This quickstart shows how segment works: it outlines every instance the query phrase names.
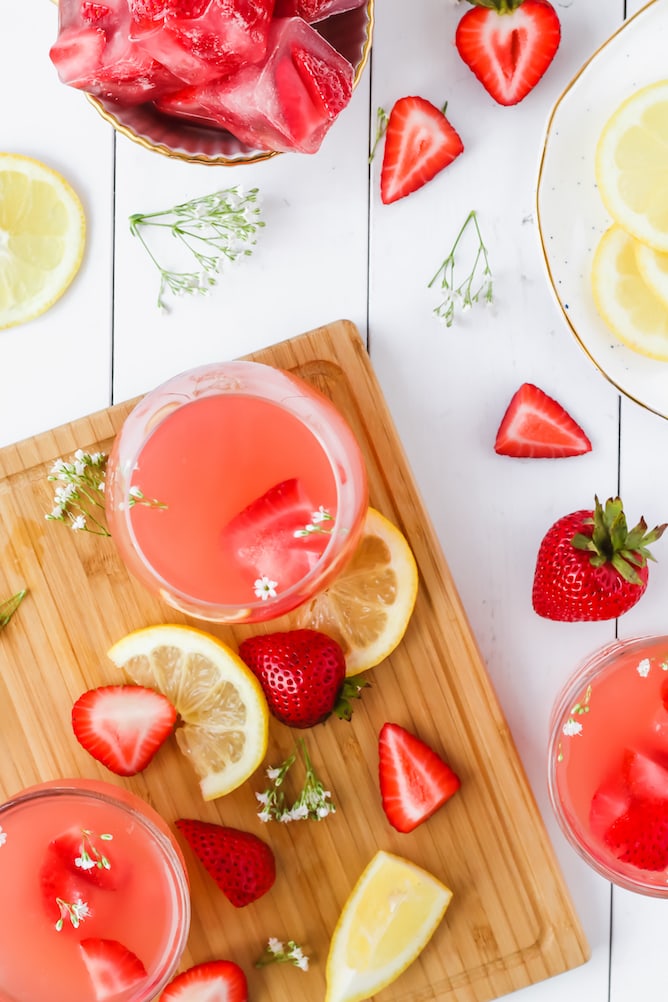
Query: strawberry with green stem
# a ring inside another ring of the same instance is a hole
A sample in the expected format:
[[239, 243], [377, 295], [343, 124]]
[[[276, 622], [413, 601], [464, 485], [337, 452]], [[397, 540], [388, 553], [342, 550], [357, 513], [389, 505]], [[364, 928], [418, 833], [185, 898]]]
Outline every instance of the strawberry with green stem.
[[625, 613], [639, 601], [648, 586], [648, 560], [653, 559], [648, 547], [661, 537], [667, 526], [663, 523], [649, 531], [643, 518], [629, 531], [621, 500], [617, 497], [608, 499], [603, 506], [596, 496], [594, 510], [579, 510], [561, 518], [548, 530], [539, 547], [534, 577], [532, 601], [534, 610], [543, 617], [559, 621], [596, 621], [613, 619]]
[[516, 105], [535, 87], [553, 60], [561, 40], [561, 28], [558, 15], [549, 0], [468, 0], [474, 6], [463, 15], [456, 29], [455, 44], [461, 57], [488, 92], [500, 104], [505, 106]]

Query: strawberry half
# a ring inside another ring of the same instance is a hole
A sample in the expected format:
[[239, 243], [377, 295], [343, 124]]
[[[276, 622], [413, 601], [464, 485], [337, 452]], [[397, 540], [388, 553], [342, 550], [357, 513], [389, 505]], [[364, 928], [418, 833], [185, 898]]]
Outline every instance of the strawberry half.
[[492, 97], [501, 105], [508, 106], [517, 104], [534, 88], [552, 62], [560, 43], [561, 35], [560, 21], [554, 7], [546, 0], [468, 0], [475, 6], [464, 14], [457, 27], [455, 41], [460, 56]]
[[537, 556], [532, 595], [533, 608], [540, 616], [557, 621], [598, 621], [616, 618], [634, 606], [646, 591], [648, 580], [648, 559], [652, 559], [648, 546], [664, 534], [666, 523], [648, 531], [644, 518], [629, 531], [620, 498], [608, 499], [603, 507], [596, 497], [594, 510], [580, 510], [558, 519], [548, 531], [541, 542]]
[[534, 384], [524, 382], [513, 396], [498, 428], [494, 447], [497, 454], [519, 458], [560, 458], [580, 455], [591, 451], [591, 442], [582, 429], [559, 403]]
[[232, 1002], [247, 1002], [248, 992], [246, 976], [237, 964], [228, 960], [220, 960], [198, 964], [177, 975], [159, 997], [159, 1002]]
[[255, 636], [245, 639], [239, 646], [239, 655], [260, 682], [270, 710], [274, 717], [288, 726], [298, 728], [309, 728], [323, 721], [333, 712], [345, 719], [350, 719], [352, 712], [349, 699], [358, 696], [361, 688], [366, 684], [346, 679], [345, 657], [339, 643], [322, 632], [310, 629], [302, 629]]
[[645, 798], [632, 800], [626, 812], [611, 825], [605, 836], [605, 842], [620, 860], [640, 869], [651, 871], [660, 871], [668, 868], [668, 799]]
[[416, 96], [407, 96], [397, 100], [391, 110], [387, 125], [380, 181], [381, 200], [385, 205], [403, 198], [428, 182], [463, 152], [463, 144], [459, 136], [442, 111], [424, 98]]
[[426, 743], [396, 723], [387, 722], [382, 727], [379, 736], [379, 779], [382, 805], [388, 820], [395, 829], [404, 833], [412, 831], [431, 816], [458, 791], [461, 784], [459, 778], [441, 757]]
[[147, 976], [146, 969], [137, 956], [117, 940], [97, 938], [81, 939], [79, 945], [83, 961], [92, 982], [95, 1000], [114, 999], [140, 984]]
[[82, 694], [72, 708], [72, 726], [77, 740], [91, 755], [116, 774], [126, 776], [134, 775], [145, 768], [172, 731], [177, 717], [176, 710], [167, 698], [155, 690], [135, 685], [109, 685], [90, 690]]
[[178, 819], [175, 824], [199, 860], [231, 903], [238, 908], [246, 906], [263, 895], [272, 887], [276, 875], [274, 854], [270, 847], [254, 834], [233, 828], [193, 819]]

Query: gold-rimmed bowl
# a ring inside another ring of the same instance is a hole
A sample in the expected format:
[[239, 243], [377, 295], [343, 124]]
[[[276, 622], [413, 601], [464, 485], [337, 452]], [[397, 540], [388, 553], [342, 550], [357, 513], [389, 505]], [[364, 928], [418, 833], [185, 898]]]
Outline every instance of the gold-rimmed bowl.
[[[127, 106], [88, 95], [89, 100], [103, 118], [113, 126], [116, 131], [147, 149], [175, 159], [203, 164], [229, 166], [263, 161], [277, 155], [277, 151], [253, 149], [225, 130], [200, 126], [161, 114], [152, 104]], [[333, 16], [312, 26], [350, 62], [354, 70], [353, 89], [357, 86], [367, 62], [371, 48], [374, 18], [374, 0], [369, 0], [361, 7]]]

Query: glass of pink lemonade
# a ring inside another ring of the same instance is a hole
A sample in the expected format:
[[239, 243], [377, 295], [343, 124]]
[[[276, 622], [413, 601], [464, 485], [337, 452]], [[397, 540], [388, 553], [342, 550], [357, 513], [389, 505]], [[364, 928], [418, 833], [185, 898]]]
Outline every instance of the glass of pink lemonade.
[[0, 1002], [149, 1002], [156, 997], [176, 972], [188, 936], [190, 916], [189, 885], [181, 853], [166, 824], [147, 804], [130, 792], [106, 783], [74, 779], [45, 783], [27, 789], [0, 806], [0, 885], [4, 902], [0, 914]]
[[272, 619], [297, 607], [326, 586], [342, 570], [359, 540], [368, 505], [366, 469], [359, 447], [345, 419], [325, 396], [292, 374], [261, 363], [234, 361], [203, 366], [178, 375], [145, 396], [126, 419], [109, 457], [107, 477], [107, 523], [124, 562], [137, 579], [172, 606], [189, 615], [209, 621], [241, 623]]
[[559, 822], [568, 840], [585, 860], [605, 878], [625, 888], [654, 896], [668, 897], [668, 635], [615, 642], [594, 653], [571, 678], [556, 701], [553, 712], [548, 753], [549, 794]]

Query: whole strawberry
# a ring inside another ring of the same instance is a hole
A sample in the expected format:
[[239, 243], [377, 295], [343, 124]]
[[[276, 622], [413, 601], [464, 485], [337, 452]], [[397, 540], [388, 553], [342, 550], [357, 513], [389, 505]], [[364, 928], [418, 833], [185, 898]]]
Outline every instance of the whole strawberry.
[[345, 659], [341, 646], [334, 640], [320, 631], [308, 629], [301, 629], [250, 637], [240, 643], [239, 655], [260, 682], [271, 713], [282, 723], [295, 728], [308, 728], [323, 721], [333, 712], [345, 719], [350, 719], [352, 711], [348, 700], [359, 695], [359, 691], [366, 683], [346, 679]]
[[623, 614], [638, 602], [646, 590], [648, 579], [647, 559], [653, 559], [647, 547], [660, 538], [666, 527], [666, 523], [648, 531], [643, 517], [633, 529], [628, 529], [621, 500], [617, 498], [607, 500], [603, 507], [596, 497], [594, 510], [580, 510], [560, 518], [548, 531], [539, 547], [533, 585], [533, 608], [540, 616], [559, 621], [589, 621], [613, 619]]
[[205, 868], [234, 907], [243, 907], [259, 898], [273, 886], [276, 874], [274, 853], [268, 845], [252, 833], [195, 819], [178, 819], [175, 824]]

